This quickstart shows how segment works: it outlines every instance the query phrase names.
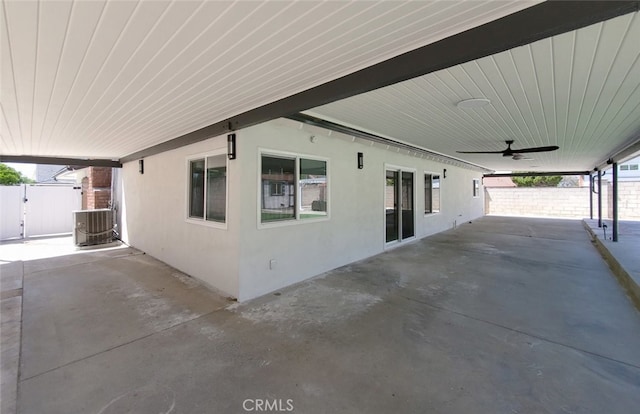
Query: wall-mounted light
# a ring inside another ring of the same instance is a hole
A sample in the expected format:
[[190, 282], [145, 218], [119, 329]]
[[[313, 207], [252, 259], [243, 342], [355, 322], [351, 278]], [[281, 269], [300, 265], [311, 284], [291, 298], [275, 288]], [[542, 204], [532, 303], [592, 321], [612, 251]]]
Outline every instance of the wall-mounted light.
[[233, 160], [231, 159], [236, 159], [236, 135], [237, 134], [233, 133], [232, 134], [228, 134], [227, 141], [227, 151], [228, 159]]
[[443, 169], [443, 179], [446, 178], [447, 169]]
[[358, 169], [363, 169], [363, 154], [362, 152], [358, 152], [357, 155], [357, 163]]
[[139, 172], [140, 174], [144, 174], [144, 159], [140, 159], [139, 162]]

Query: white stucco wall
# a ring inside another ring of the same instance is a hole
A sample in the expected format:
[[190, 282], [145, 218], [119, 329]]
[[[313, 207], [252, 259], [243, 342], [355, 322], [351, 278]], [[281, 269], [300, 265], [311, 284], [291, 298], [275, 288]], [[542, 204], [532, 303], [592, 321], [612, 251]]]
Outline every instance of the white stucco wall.
[[[226, 135], [146, 158], [144, 162], [144, 174], [138, 173], [138, 161], [124, 164], [118, 204], [122, 218], [122, 238], [131, 245], [241, 301], [262, 295], [346, 264], [377, 254], [394, 245], [385, 244], [385, 166], [392, 165], [414, 171], [416, 208], [415, 221], [416, 236], [407, 243], [483, 215], [483, 190], [477, 198], [472, 197], [472, 178], [482, 178], [479, 172], [431, 161], [364, 141], [286, 120], [278, 120], [237, 131], [237, 159], [227, 162], [228, 192], [227, 229], [194, 224], [186, 220], [188, 176], [187, 161], [190, 156], [226, 148]], [[328, 160], [328, 182], [329, 216], [325, 219], [281, 222], [267, 225], [259, 223], [260, 176], [259, 171], [261, 149], [266, 151], [287, 152], [302, 156], [320, 157]], [[441, 213], [424, 216], [424, 172], [441, 174]], [[364, 152], [364, 169], [357, 169], [357, 152]], [[442, 169], [447, 168], [447, 179], [442, 178]], [[315, 143], [308, 139], [315, 134]]]
[[[483, 216], [483, 190], [478, 198], [472, 198], [473, 178], [481, 178], [481, 173], [412, 156], [365, 141], [355, 140], [345, 136], [286, 120], [278, 120], [249, 128], [238, 132], [238, 159], [234, 161], [242, 165], [240, 181], [242, 192], [240, 233], [239, 300], [247, 300], [335, 268], [380, 253], [391, 246], [385, 244], [385, 217], [384, 202], [385, 165], [391, 165], [415, 170], [416, 226], [416, 239], [454, 227], [454, 222], [459, 223]], [[267, 151], [280, 151], [329, 159], [329, 220], [289, 222], [260, 227], [258, 214], [259, 186], [258, 185], [260, 149]], [[447, 168], [447, 179], [441, 179], [441, 213], [424, 216], [424, 172], [442, 173], [443, 168]], [[364, 169], [357, 169], [357, 152], [364, 152]], [[276, 262], [274, 268], [270, 269], [272, 259]], [[315, 136], [314, 143], [310, 139], [311, 134]]]
[[166, 263], [204, 282], [211, 287], [229, 296], [238, 297], [238, 233], [240, 192], [244, 190], [238, 185], [240, 163], [229, 162], [227, 172], [229, 201], [227, 213], [227, 229], [191, 223], [186, 220], [187, 213], [188, 157], [221, 149], [226, 152], [226, 135], [146, 158], [144, 162], [144, 174], [138, 173], [138, 161], [127, 163], [122, 167], [122, 199], [120, 205], [122, 217], [122, 236], [124, 241]]

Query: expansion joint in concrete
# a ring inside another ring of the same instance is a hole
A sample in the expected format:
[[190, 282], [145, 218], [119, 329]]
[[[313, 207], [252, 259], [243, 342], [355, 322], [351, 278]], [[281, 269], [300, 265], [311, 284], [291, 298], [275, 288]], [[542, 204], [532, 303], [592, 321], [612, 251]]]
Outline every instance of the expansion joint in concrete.
[[102, 262], [107, 261], [111, 261], [117, 259], [136, 256], [144, 255], [147, 253], [141, 252], [135, 253], [129, 253], [121, 255], [115, 256], [106, 257], [90, 261], [78, 263], [70, 264], [65, 264], [58, 266], [52, 266], [47, 268], [34, 271], [28, 273], [28, 275], [32, 275], [37, 274], [43, 272], [47, 272], [56, 269], [66, 268], [70, 268], [78, 266], [85, 266], [89, 264], [93, 264]]
[[422, 304], [440, 312], [444, 312], [453, 314], [472, 320], [487, 324], [517, 333], [549, 343], [550, 343], [582, 353], [604, 359], [616, 363], [640, 370], [640, 366], [604, 355], [583, 349], [572, 346], [568, 344], [557, 341], [528, 332], [497, 323], [484, 319], [471, 316], [467, 314], [442, 307], [414, 298], [398, 294], [397, 295], [406, 300]]
[[65, 363], [42, 372], [38, 373], [26, 378], [20, 378], [19, 383], [27, 381], [57, 370], [97, 356], [123, 347], [137, 342], [153, 336], [157, 334], [162, 333], [180, 326], [194, 321], [225, 309], [226, 308], [222, 307], [189, 319], [150, 333], [134, 339], [86, 356]]

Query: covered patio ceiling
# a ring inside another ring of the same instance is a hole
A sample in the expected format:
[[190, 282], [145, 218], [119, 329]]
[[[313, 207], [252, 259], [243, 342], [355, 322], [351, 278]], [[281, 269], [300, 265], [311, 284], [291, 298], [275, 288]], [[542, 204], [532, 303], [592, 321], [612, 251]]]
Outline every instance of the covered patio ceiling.
[[[638, 141], [640, 98], [639, 36], [638, 2], [440, 1], [395, 2], [341, 1], [334, 2], [156, 1], [86, 1], [28, 2], [4, 0], [0, 14], [2, 75], [0, 157], [26, 160], [81, 159], [129, 161], [271, 119], [306, 110], [312, 115], [477, 164], [492, 170], [518, 169], [543, 170], [589, 169], [622, 148]], [[506, 139], [515, 139], [514, 147], [557, 144], [561, 150], [517, 162], [497, 156], [461, 156], [456, 150], [501, 150]], [[487, 108], [463, 111], [454, 107], [460, 99], [483, 96], [493, 101]], [[554, 38], [527, 44], [562, 32]]]
[[[479, 59], [309, 110], [306, 114], [431, 150], [495, 170], [510, 171], [587, 171], [607, 160], [610, 156], [640, 140], [640, 19], [640, 15], [636, 12]], [[456, 151], [502, 151], [507, 147], [505, 140], [514, 140], [513, 149], [544, 146], [560, 146], [558, 151], [525, 154], [523, 159], [517, 160], [497, 154], [461, 154]], [[480, 108], [459, 108], [456, 103], [471, 98], [487, 98], [491, 103]]]

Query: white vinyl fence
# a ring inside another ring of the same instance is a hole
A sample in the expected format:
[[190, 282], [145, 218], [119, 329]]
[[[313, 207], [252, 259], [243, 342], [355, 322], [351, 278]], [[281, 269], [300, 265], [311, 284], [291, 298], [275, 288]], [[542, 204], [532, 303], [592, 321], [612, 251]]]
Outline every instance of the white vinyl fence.
[[81, 189], [70, 186], [52, 185], [33, 185], [25, 184], [17, 186], [0, 186], [0, 240], [56, 234], [71, 233], [73, 229], [73, 222], [72, 211], [81, 209]]

